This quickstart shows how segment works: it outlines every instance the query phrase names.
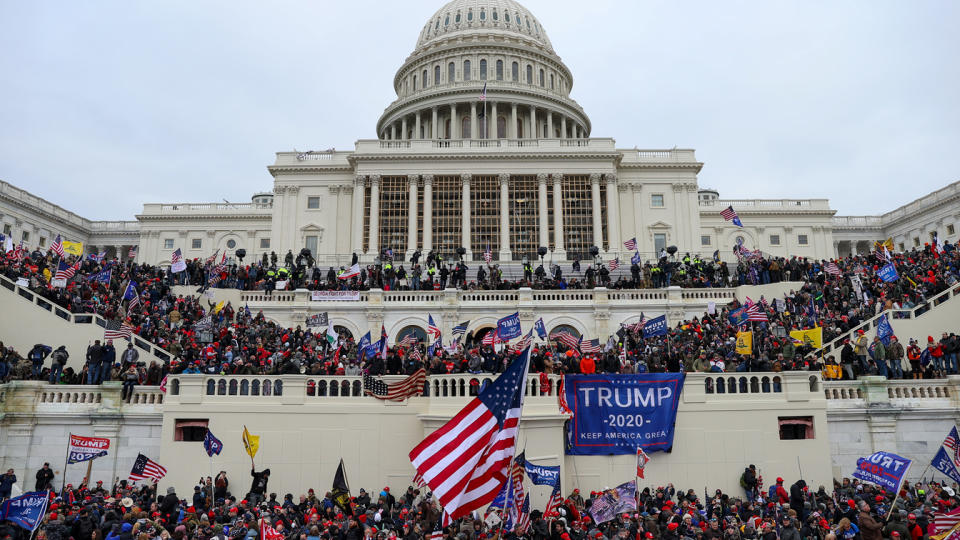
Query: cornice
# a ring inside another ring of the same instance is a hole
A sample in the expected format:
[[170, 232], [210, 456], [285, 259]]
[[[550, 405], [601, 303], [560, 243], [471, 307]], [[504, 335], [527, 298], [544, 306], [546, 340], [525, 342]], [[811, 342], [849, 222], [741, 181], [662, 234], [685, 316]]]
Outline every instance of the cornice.
[[703, 162], [688, 162], [684, 163], [668, 162], [621, 162], [619, 166], [622, 169], [688, 169], [698, 173], [702, 170]]
[[268, 171], [272, 177], [276, 178], [278, 174], [301, 175], [315, 173], [345, 172], [352, 173], [354, 167], [334, 166], [329, 166], [325, 167], [312, 164], [300, 166], [280, 166], [272, 165], [267, 167]]
[[461, 161], [472, 160], [503, 160], [507, 159], [534, 160], [552, 159], [563, 160], [618, 160], [623, 156], [618, 153], [501, 153], [454, 153], [436, 154], [428, 153], [406, 154], [355, 154], [349, 158], [352, 163], [363, 161], [420, 161], [427, 160], [444, 161], [457, 160]]
[[201, 214], [179, 215], [136, 215], [138, 221], [145, 222], [191, 220], [264, 220], [269, 221], [273, 219], [273, 213], [269, 214]]

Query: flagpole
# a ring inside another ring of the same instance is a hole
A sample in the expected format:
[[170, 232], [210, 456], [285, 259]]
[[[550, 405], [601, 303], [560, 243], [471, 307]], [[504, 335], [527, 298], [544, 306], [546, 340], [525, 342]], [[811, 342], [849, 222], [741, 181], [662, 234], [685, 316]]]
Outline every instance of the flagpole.
[[901, 481], [898, 485], [895, 494], [895, 496], [888, 510], [884, 523], [885, 524], [887, 523], [892, 515], [894, 509], [899, 496], [899, 492], [903, 484], [903, 479], [905, 479], [907, 472], [912, 464], [911, 461], [907, 466], [903, 473]]
[[68, 450], [65, 458], [65, 462], [63, 470], [61, 492], [62, 493], [65, 488], [66, 483], [67, 469], [69, 463], [70, 447], [70, 441], [72, 437], [72, 432], [68, 434]]

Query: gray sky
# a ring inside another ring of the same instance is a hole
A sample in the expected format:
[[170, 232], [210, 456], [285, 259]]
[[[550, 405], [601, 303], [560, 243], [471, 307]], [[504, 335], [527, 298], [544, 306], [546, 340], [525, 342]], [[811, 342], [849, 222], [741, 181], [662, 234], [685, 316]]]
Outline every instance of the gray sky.
[[[92, 219], [132, 219], [145, 202], [249, 201], [251, 193], [271, 189], [272, 180], [265, 168], [278, 150], [351, 149], [357, 138], [374, 138], [376, 118], [393, 99], [392, 79], [428, 18], [443, 4], [437, 1], [375, 2], [186, 1], [2, 2], [0, 17], [0, 178]], [[959, 179], [955, 158], [960, 142], [959, 2], [939, 1], [753, 1], [607, 1], [527, 0], [524, 4], [540, 19], [557, 51], [574, 74], [573, 96], [592, 119], [594, 136], [613, 136], [620, 147], [660, 148], [693, 147], [704, 164], [699, 185], [719, 189], [723, 198], [828, 197], [840, 214], [879, 214]]]

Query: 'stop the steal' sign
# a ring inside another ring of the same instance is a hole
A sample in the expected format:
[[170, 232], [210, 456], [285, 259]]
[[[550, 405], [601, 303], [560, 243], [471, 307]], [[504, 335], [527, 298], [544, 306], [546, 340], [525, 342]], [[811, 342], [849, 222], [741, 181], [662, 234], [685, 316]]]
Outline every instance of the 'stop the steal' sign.
[[567, 400], [575, 414], [569, 425], [567, 454], [578, 455], [634, 454], [639, 446], [647, 452], [672, 449], [676, 413], [685, 377], [683, 373], [659, 373], [653, 374], [570, 375], [566, 377], [565, 391]]

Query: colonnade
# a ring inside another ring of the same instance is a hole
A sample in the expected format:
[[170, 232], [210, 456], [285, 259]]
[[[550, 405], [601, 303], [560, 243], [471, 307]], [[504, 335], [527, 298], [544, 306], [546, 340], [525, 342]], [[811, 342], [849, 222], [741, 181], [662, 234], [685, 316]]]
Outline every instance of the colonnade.
[[[401, 116], [383, 127], [380, 138], [387, 140], [433, 139], [537, 139], [544, 138], [579, 139], [589, 137], [585, 126], [577, 120], [561, 112], [531, 105], [488, 100], [484, 101], [434, 106]], [[498, 118], [504, 117], [504, 130], [498, 129]]]

